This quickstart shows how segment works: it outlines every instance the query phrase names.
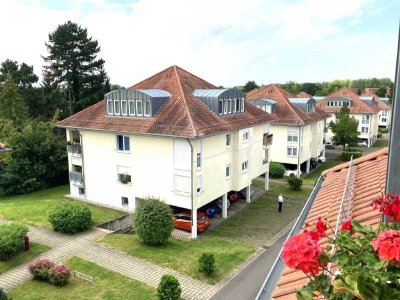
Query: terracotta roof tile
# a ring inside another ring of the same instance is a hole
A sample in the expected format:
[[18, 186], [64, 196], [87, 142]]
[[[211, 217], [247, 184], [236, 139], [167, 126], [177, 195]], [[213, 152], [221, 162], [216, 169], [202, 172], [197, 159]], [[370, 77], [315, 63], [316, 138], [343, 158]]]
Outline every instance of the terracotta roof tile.
[[[372, 96], [381, 110], [390, 110], [391, 108], [389, 105], [382, 101], [380, 97], [376, 94], [377, 93], [372, 91], [376, 89], [371, 88], [367, 88], [369, 89], [365, 89], [362, 95], [363, 96]], [[377, 89], [378, 91], [379, 89], [379, 88]]]
[[161, 89], [168, 92], [172, 95], [153, 118], [136, 118], [109, 116], [105, 114], [105, 101], [101, 101], [61, 121], [57, 125], [62, 127], [84, 128], [102, 130], [174, 136], [189, 137], [198, 137], [235, 130], [240, 128], [252, 126], [273, 121], [275, 118], [271, 115], [247, 103], [245, 105], [245, 112], [228, 116], [218, 116], [193, 95], [194, 89], [216, 89], [217, 87], [194, 75], [176, 66], [172, 66], [133, 86], [129, 89]]
[[301, 98], [309, 98], [313, 97], [309, 94], [303, 91], [302, 91], [296, 95], [296, 97]]
[[[354, 181], [353, 196], [350, 208], [350, 212], [351, 218], [357, 220], [364, 225], [371, 225], [375, 228], [380, 223], [381, 215], [378, 210], [372, 210], [371, 201], [384, 195], [385, 191], [386, 172], [388, 148], [385, 148], [354, 160], [355, 176]], [[326, 218], [333, 228], [335, 227], [342, 197], [348, 173], [349, 166], [349, 162], [347, 162], [327, 170], [321, 174], [324, 179], [305, 222], [311, 225], [315, 223], [318, 217]], [[308, 282], [308, 278], [304, 275], [302, 271], [290, 269], [286, 267], [282, 274], [277, 286], [277, 288], [273, 294], [273, 299], [296, 299], [295, 294], [296, 290]], [[328, 239], [324, 238], [320, 242], [322, 246], [327, 243]]]
[[273, 84], [269, 84], [271, 85], [264, 86], [258, 89], [255, 89], [247, 93], [246, 97], [247, 101], [257, 99], [270, 99], [275, 101], [279, 104], [273, 114], [277, 119], [276, 123], [283, 124], [305, 125], [317, 121], [322, 120], [329, 117], [329, 114], [326, 113], [318, 108], [317, 107], [316, 112], [308, 113], [308, 114], [297, 108], [294, 104], [290, 103], [289, 98], [297, 98], [294, 95], [284, 90]]

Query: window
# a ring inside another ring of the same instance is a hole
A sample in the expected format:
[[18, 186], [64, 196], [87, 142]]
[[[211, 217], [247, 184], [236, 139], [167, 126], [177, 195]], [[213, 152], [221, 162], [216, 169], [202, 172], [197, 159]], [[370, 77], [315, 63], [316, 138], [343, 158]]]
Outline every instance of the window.
[[232, 113], [236, 113], [237, 109], [237, 99], [233, 99], [232, 102]]
[[249, 131], [247, 131], [243, 133], [243, 142], [247, 142], [249, 139]]
[[236, 99], [237, 108], [236, 109], [237, 112], [240, 112], [240, 99]]
[[231, 134], [229, 133], [230, 134], [226, 134], [226, 147], [229, 148], [231, 143]]
[[127, 115], [127, 101], [125, 100], [121, 100], [121, 107], [122, 115]]
[[231, 175], [231, 164], [228, 164], [226, 167], [226, 178], [229, 179]]
[[197, 176], [197, 193], [201, 193], [202, 191], [202, 175], [198, 175], [200, 176]]
[[362, 118], [362, 124], [369, 124], [369, 117], [371, 116], [367, 115], [363, 115]]
[[113, 113], [113, 101], [111, 100], [107, 100], [107, 114], [108, 114], [112, 115]]
[[79, 193], [79, 195], [84, 195], [85, 193], [85, 189], [83, 187], [79, 187], [78, 189]]
[[383, 117], [382, 120], [382, 122], [386, 122], [386, 117]]
[[219, 100], [218, 105], [218, 111], [219, 115], [222, 115], [223, 113], [223, 100]]
[[174, 175], [174, 192], [178, 194], [182, 194], [189, 195], [191, 194], [191, 178], [186, 176]]
[[248, 160], [247, 160], [243, 162], [242, 163], [242, 172], [244, 172], [248, 171]]
[[362, 128], [361, 132], [364, 133], [368, 133], [368, 127], [362, 127], [361, 130]]
[[228, 101], [228, 114], [231, 114], [232, 112], [232, 101], [230, 98]]
[[134, 100], [129, 100], [128, 103], [129, 110], [129, 114], [130, 116], [134, 116], [135, 114], [135, 104]]
[[296, 132], [289, 132], [287, 137], [287, 141], [290, 142], [298, 142], [298, 133]]
[[144, 115], [146, 116], [150, 116], [151, 114], [151, 105], [150, 101], [145, 101], [144, 104]]
[[244, 98], [241, 98], [240, 101], [241, 108], [241, 112], [244, 112]]
[[118, 181], [121, 183], [126, 184], [131, 183], [131, 175], [124, 173], [120, 173], [122, 174], [118, 174]]
[[129, 205], [129, 201], [128, 197], [121, 197], [122, 202], [122, 206], [128, 206]]
[[115, 100], [114, 103], [114, 107], [115, 115], [119, 115], [120, 113], [120, 102], [119, 100]]
[[136, 112], [137, 116], [142, 116], [143, 114], [143, 104], [142, 100], [137, 100], [136, 103]]
[[198, 169], [201, 168], [201, 153], [197, 153], [197, 167]]
[[202, 164], [202, 141], [200, 138], [197, 142], [197, 167], [198, 169], [201, 168]]
[[287, 147], [287, 155], [290, 156], [297, 156], [297, 147]]
[[129, 151], [130, 149], [130, 141], [128, 136], [118, 135], [117, 136], [117, 150], [122, 151]]
[[228, 112], [228, 100], [224, 100], [224, 114], [227, 114]]

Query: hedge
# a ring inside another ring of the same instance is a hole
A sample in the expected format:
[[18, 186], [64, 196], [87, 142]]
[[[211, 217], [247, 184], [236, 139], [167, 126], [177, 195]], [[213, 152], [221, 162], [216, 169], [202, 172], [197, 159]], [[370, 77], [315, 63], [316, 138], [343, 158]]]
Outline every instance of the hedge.
[[350, 161], [352, 155], [353, 156], [353, 160], [354, 159], [358, 158], [362, 156], [362, 151], [353, 151], [355, 152], [349, 151], [342, 151], [342, 160], [345, 161]]
[[92, 224], [91, 221], [91, 213], [87, 205], [81, 202], [77, 201], [70, 201], [66, 200], [61, 202], [50, 212], [49, 217], [49, 222], [53, 225], [53, 230], [59, 232], [69, 234], [75, 234], [90, 228]]
[[28, 231], [28, 226], [16, 223], [9, 223], [7, 224], [0, 224], [0, 261], [8, 260], [13, 256], [24, 249], [24, 238]]

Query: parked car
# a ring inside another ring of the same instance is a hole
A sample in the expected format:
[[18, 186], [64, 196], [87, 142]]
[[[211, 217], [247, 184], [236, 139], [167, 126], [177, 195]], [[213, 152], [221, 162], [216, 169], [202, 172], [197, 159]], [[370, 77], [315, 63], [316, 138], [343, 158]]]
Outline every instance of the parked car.
[[322, 156], [319, 156], [318, 158], [318, 162], [321, 163], [327, 162], [326, 161], [326, 157]]
[[[292, 170], [286, 169], [284, 172], [284, 176], [289, 176], [294, 175], [292, 176], [297, 176], [297, 170]], [[300, 169], [299, 171], [299, 175], [303, 174], [302, 173]]]
[[318, 166], [318, 160], [314, 158], [313, 157], [310, 161], [311, 168], [314, 168]]
[[233, 191], [228, 193], [228, 199], [231, 204], [232, 204], [236, 202], [242, 198], [241, 193]]
[[334, 149], [334, 144], [331, 142], [325, 142], [325, 149]]
[[[179, 213], [174, 215], [173, 218], [174, 227], [180, 229], [191, 232], [191, 219], [192, 221], [191, 211], [187, 210], [184, 210]], [[210, 220], [208, 216], [203, 212], [198, 210], [197, 215], [197, 231], [200, 232], [204, 232], [210, 225]]]
[[367, 143], [368, 142], [364, 141], [361, 140], [357, 142], [357, 146], [360, 147], [367, 147]]
[[217, 205], [213, 202], [210, 203], [200, 208], [199, 207], [199, 211], [201, 211], [205, 213], [209, 218], [214, 218], [216, 214], [221, 213], [221, 211]]
[[[220, 210], [221, 212], [222, 210], [222, 197], [220, 198], [217, 200], [216, 199], [216, 204]], [[231, 202], [229, 201], [227, 201], [227, 209], [229, 209], [231, 204]]]

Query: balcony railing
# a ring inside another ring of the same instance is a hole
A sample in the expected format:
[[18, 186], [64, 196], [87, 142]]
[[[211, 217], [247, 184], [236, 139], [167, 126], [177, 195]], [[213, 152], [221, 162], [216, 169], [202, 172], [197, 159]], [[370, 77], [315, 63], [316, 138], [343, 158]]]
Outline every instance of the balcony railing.
[[67, 145], [67, 151], [72, 154], [77, 155], [81, 155], [82, 153], [82, 148], [80, 144], [73, 144], [71, 145]]
[[264, 146], [268, 146], [272, 144], [273, 140], [273, 134], [271, 134], [265, 133], [263, 136], [263, 144]]
[[268, 160], [267, 159], [263, 159], [263, 165], [267, 164], [268, 162]]
[[83, 182], [83, 178], [82, 173], [78, 172], [70, 171], [69, 174], [69, 178], [70, 182], [72, 182], [76, 184], [82, 184]]

